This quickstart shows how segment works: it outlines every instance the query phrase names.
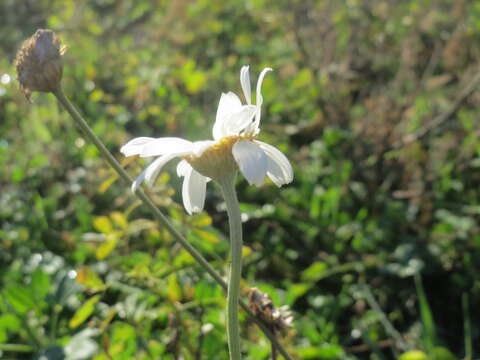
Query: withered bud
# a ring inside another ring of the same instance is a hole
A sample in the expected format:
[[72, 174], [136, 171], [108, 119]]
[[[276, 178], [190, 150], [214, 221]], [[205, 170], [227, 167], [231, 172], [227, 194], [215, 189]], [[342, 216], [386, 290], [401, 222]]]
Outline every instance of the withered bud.
[[21, 90], [26, 96], [28, 100], [32, 92], [36, 91], [43, 92], [52, 92], [59, 89], [63, 71], [62, 57], [66, 51], [66, 47], [62, 46], [58, 38], [53, 31], [46, 29], [38, 29], [34, 35], [25, 41], [18, 52], [14, 63], [16, 68]]
[[254, 314], [256, 316], [262, 320], [269, 326], [272, 331], [284, 334], [292, 327], [294, 317], [287, 304], [278, 308], [275, 308], [269, 295], [260, 291], [256, 288], [250, 288], [248, 295], [250, 308]]

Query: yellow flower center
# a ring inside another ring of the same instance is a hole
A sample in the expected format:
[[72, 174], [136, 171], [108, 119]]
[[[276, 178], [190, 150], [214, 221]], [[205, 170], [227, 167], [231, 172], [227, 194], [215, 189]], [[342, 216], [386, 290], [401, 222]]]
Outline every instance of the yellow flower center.
[[210, 178], [217, 180], [229, 173], [236, 171], [238, 167], [232, 154], [232, 148], [235, 143], [241, 140], [247, 140], [251, 141], [255, 139], [255, 137], [250, 135], [246, 136], [235, 135], [233, 136], [228, 136], [221, 139], [204, 151], [201, 156], [189, 155], [183, 158], [197, 171], [201, 174]]

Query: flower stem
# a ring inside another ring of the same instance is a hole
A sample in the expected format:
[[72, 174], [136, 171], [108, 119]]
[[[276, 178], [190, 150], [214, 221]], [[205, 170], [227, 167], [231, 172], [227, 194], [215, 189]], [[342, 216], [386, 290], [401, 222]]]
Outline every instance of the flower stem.
[[[61, 90], [54, 93], [54, 94], [62, 105], [64, 106], [86, 137], [97, 147], [101, 154], [113, 169], [118, 173], [121, 178], [129, 184], [133, 182], [131, 178], [102, 142], [93, 132], [91, 128]], [[227, 286], [220, 275], [216, 272], [202, 255], [177, 231], [151, 199], [143, 190], [139, 189], [135, 193], [142, 201], [153, 213], [155, 217], [171, 234], [190, 254], [222, 287], [227, 288]]]
[[240, 287], [242, 260], [242, 233], [241, 214], [234, 184], [235, 175], [225, 177], [219, 182], [226, 204], [229, 222], [230, 236], [231, 259], [227, 297], [227, 333], [230, 356], [230, 360], [241, 360], [240, 338], [239, 331], [238, 310]]
[[[221, 275], [217, 273], [202, 255], [178, 232], [155, 204], [148, 194], [140, 188], [134, 193], [152, 212], [157, 221], [166, 228], [176, 241], [178, 241], [181, 245], [210, 276], [225, 290], [227, 290], [227, 284], [223, 279]], [[103, 143], [93, 132], [88, 124], [74, 106], [65, 95], [61, 89], [53, 92], [57, 99], [65, 108], [85, 136], [97, 147], [101, 154], [108, 163], [127, 184], [131, 184], [133, 180], [109, 151]], [[249, 316], [260, 328], [284, 357], [288, 360], [294, 360], [285, 349], [278, 341], [276, 337], [260, 319], [256, 317], [244, 302], [240, 300], [240, 305]]]

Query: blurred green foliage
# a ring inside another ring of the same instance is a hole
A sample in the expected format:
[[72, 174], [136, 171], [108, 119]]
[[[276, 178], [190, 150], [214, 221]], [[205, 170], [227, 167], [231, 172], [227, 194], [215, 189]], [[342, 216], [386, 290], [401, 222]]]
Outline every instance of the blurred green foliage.
[[[18, 46], [38, 28], [53, 28], [69, 47], [65, 60], [64, 89], [108, 146], [121, 159], [118, 148], [133, 136], [181, 136], [193, 140], [209, 138], [221, 91], [239, 91], [239, 67], [249, 63], [256, 74], [264, 65], [275, 68], [264, 82], [264, 111], [261, 138], [281, 148], [295, 165], [295, 183], [279, 190], [271, 184], [257, 188], [238, 183], [246, 236], [244, 290], [253, 285], [270, 294], [276, 306], [289, 304], [296, 314], [294, 328], [282, 341], [297, 359], [326, 359], [471, 360], [479, 356], [480, 246], [480, 158], [479, 91], [466, 95], [443, 121], [434, 120], [448, 112], [478, 73], [480, 53], [480, 6], [477, 1], [457, 0], [294, 0], [179, 0], [173, 1], [151, 0], [3, 0], [0, 4], [0, 240], [0, 357], [7, 359], [227, 359], [223, 292], [147, 213], [100, 158], [95, 148], [84, 140], [50, 95], [34, 95], [30, 105], [19, 92], [12, 64]], [[226, 217], [217, 188], [209, 188], [205, 213], [188, 217], [180, 205], [179, 180], [165, 171], [152, 192], [157, 202], [217, 270], [225, 273], [228, 251]], [[269, 359], [271, 347], [258, 329], [242, 316], [243, 342], [246, 359]], [[139, 174], [144, 162], [123, 160], [133, 174]]]

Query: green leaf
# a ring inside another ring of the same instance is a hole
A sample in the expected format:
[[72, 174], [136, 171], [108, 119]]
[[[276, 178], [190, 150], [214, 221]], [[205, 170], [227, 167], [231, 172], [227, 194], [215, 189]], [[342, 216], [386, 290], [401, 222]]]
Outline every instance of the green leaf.
[[335, 360], [344, 358], [344, 351], [340, 346], [332, 344], [325, 344], [319, 347], [309, 347], [297, 350], [300, 354], [302, 359], [316, 359], [314, 360], [326, 359], [324, 360], [330, 359]]
[[96, 259], [101, 260], [107, 257], [115, 248], [118, 242], [118, 237], [114, 234], [110, 234], [107, 238], [96, 250]]
[[36, 303], [35, 302], [34, 297], [30, 289], [24, 286], [16, 285], [10, 285], [6, 287], [5, 292], [5, 298], [10, 305], [20, 314], [23, 314], [32, 309], [36, 307]]
[[201, 213], [196, 215], [191, 218], [191, 225], [194, 227], [204, 227], [208, 226], [212, 224], [212, 219], [208, 214], [204, 213]]
[[134, 355], [137, 349], [137, 337], [134, 328], [130, 325], [126, 323], [120, 322], [116, 322], [111, 325], [112, 333], [110, 340], [109, 353], [113, 359], [125, 360], [130, 359], [136, 358]]
[[36, 269], [32, 275], [31, 286], [32, 292], [36, 300], [43, 300], [48, 293], [50, 284], [50, 280], [49, 276], [40, 269]]
[[205, 241], [213, 244], [217, 244], [220, 240], [216, 235], [211, 232], [197, 229], [194, 229], [192, 232], [194, 235], [198, 237], [201, 241]]
[[18, 183], [22, 181], [24, 179], [25, 173], [24, 169], [23, 169], [20, 167], [15, 167], [11, 173], [11, 181], [14, 183]]
[[182, 293], [181, 290], [176, 274], [175, 274], [168, 276], [167, 291], [167, 296], [169, 300], [173, 302], [180, 301], [182, 297]]
[[419, 303], [420, 313], [421, 318], [423, 327], [423, 339], [425, 343], [425, 347], [428, 352], [432, 352], [434, 348], [436, 341], [436, 332], [435, 325], [432, 313], [423, 286], [420, 274], [416, 273], [414, 277], [417, 294]]
[[423, 352], [419, 350], [411, 350], [401, 355], [398, 359], [399, 360], [428, 360], [428, 359], [427, 355]]
[[195, 298], [198, 300], [205, 300], [214, 297], [216, 293], [215, 292], [216, 287], [209, 282], [204, 280], [198, 283], [195, 288]]
[[101, 194], [105, 193], [110, 187], [118, 178], [118, 175], [113, 175], [111, 176], [102, 182], [98, 188], [98, 192]]
[[459, 360], [457, 359], [459, 358], [454, 355], [447, 349], [443, 347], [435, 347], [433, 350], [433, 357], [432, 355], [433, 360]]
[[80, 267], [82, 268], [78, 269], [77, 274], [76, 281], [84, 285], [90, 289], [90, 290], [97, 291], [103, 290], [105, 287], [105, 285], [101, 279], [97, 274], [97, 273], [90, 268], [88, 267]]
[[325, 262], [318, 261], [309, 266], [308, 268], [303, 271], [301, 276], [303, 281], [307, 281], [314, 282], [322, 278], [324, 272], [327, 270], [328, 266]]
[[128, 227], [128, 221], [126, 217], [123, 213], [118, 211], [115, 211], [111, 213], [110, 216], [113, 221], [115, 225], [122, 229], [127, 229]]
[[246, 246], [242, 246], [242, 258], [245, 258], [252, 254], [252, 249], [250, 247]]
[[96, 230], [105, 234], [109, 234], [113, 232], [113, 227], [109, 218], [105, 216], [100, 216], [94, 219], [93, 225]]
[[313, 285], [302, 283], [294, 283], [296, 284], [291, 284], [288, 289], [288, 291], [286, 301], [287, 304], [293, 304], [296, 300], [307, 292], [312, 286]]
[[297, 89], [307, 86], [308, 86], [312, 83], [313, 75], [311, 70], [307, 68], [304, 68], [297, 73], [291, 84], [292, 88]]
[[47, 126], [46, 127], [46, 122], [40, 117], [42, 116], [39, 116], [33, 119], [32, 119], [30, 123], [32, 128], [35, 133], [36, 137], [40, 139], [40, 141], [47, 143], [51, 142], [52, 140], [51, 134]]
[[21, 324], [19, 318], [12, 314], [5, 314], [1, 316], [0, 317], [0, 343], [4, 343], [8, 340], [7, 331], [15, 332], [19, 329], [20, 329]]
[[75, 328], [82, 324], [93, 312], [95, 308], [96, 303], [101, 299], [100, 295], [96, 295], [88, 300], [78, 309], [70, 320], [69, 323], [70, 328]]
[[205, 73], [199, 71], [195, 71], [190, 74], [185, 80], [185, 84], [186, 88], [189, 93], [194, 94], [200, 91], [205, 83], [207, 79]]

